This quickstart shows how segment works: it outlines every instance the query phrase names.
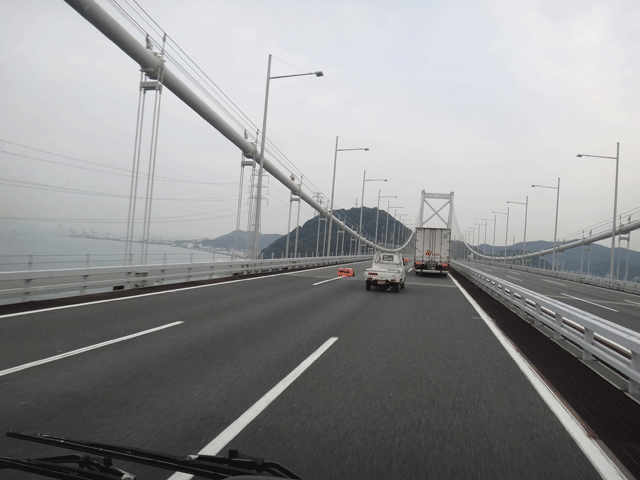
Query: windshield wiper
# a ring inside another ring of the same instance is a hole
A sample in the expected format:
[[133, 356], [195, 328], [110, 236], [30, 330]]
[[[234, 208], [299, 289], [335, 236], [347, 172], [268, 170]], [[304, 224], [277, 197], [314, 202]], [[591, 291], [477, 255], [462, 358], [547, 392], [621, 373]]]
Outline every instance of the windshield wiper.
[[105, 457], [102, 461], [83, 455], [65, 455], [59, 456], [34, 459], [17, 460], [15, 459], [0, 457], [0, 469], [14, 469], [62, 480], [73, 479], [100, 480], [112, 480], [116, 479], [125, 480], [135, 480], [136, 477], [122, 470], [116, 468], [111, 465], [109, 459]]
[[184, 458], [156, 452], [115, 445], [79, 440], [72, 440], [48, 435], [7, 432], [8, 437], [36, 442], [99, 456], [99, 458], [77, 455], [69, 455], [36, 459], [17, 460], [0, 457], [0, 468], [12, 468], [41, 474], [52, 478], [67, 479], [74, 478], [104, 480], [118, 478], [124, 480], [135, 479], [135, 476], [113, 467], [111, 459], [118, 459], [173, 471], [178, 471], [205, 478], [222, 479], [237, 476], [254, 476], [259, 475], [293, 479], [301, 478], [278, 463], [266, 461], [260, 458], [241, 454], [236, 450], [230, 450], [228, 457], [201, 455], [190, 455]]

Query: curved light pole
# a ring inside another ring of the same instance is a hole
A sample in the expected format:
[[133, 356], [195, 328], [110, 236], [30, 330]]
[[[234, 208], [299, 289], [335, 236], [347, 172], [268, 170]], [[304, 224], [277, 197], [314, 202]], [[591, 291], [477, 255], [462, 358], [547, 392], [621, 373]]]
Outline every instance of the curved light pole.
[[[368, 151], [368, 148], [356, 148], [342, 149], [338, 149], [338, 141], [339, 137], [336, 135], [336, 142], [334, 158], [333, 178], [332, 183], [331, 203], [329, 217], [330, 221], [329, 226], [329, 236], [325, 252], [325, 256], [329, 256], [330, 252], [332, 225], [334, 197], [335, 179], [336, 175], [337, 153], [340, 151], [350, 151], [359, 150]], [[336, 248], [336, 255], [337, 253], [337, 246]]]
[[614, 204], [613, 215], [612, 234], [611, 261], [610, 272], [610, 279], [613, 280], [614, 278], [614, 267], [615, 245], [616, 220], [617, 210], [618, 177], [619, 165], [619, 142], [617, 142], [617, 149], [615, 157], [605, 156], [592, 155], [578, 154], [577, 157], [592, 157], [597, 158], [616, 159], [615, 187], [614, 194]]
[[492, 211], [492, 213], [497, 214], [505, 214], [507, 217], [506, 223], [505, 244], [505, 250], [504, 254], [505, 264], [506, 264], [507, 249], [508, 239], [508, 228], [509, 212], [509, 208], [508, 206], [507, 212], [502, 212]]
[[525, 205], [525, 218], [524, 229], [523, 250], [523, 255], [522, 264], [524, 267], [525, 260], [526, 236], [527, 217], [528, 211], [528, 196], [526, 196], [526, 201], [524, 204], [523, 202], [507, 201], [507, 203]]
[[270, 81], [272, 79], [295, 77], [300, 76], [315, 75], [316, 77], [320, 77], [324, 76], [323, 72], [319, 71], [300, 74], [277, 76], [271, 77], [270, 75], [272, 55], [270, 53], [268, 60], [268, 65], [266, 87], [264, 112], [263, 115], [263, 125], [261, 142], [258, 181], [256, 203], [256, 214], [255, 227], [252, 256], [254, 259], [258, 259], [258, 250], [260, 230], [261, 210], [261, 194], [264, 165], [264, 152], [266, 136], [267, 115]]
[[363, 185], [362, 190], [361, 205], [360, 220], [359, 229], [358, 233], [359, 233], [357, 245], [357, 254], [360, 255], [361, 240], [362, 234], [362, 224], [363, 210], [363, 206], [365, 186], [365, 182], [370, 181], [387, 181], [387, 179], [372, 179], [366, 180], [366, 171], [365, 169], [363, 176]]
[[379, 190], [378, 202], [377, 206], [376, 221], [376, 230], [374, 243], [375, 243], [377, 247], [377, 236], [378, 226], [379, 208], [379, 203], [381, 198], [397, 198], [397, 196], [388, 195], [384, 196], [380, 196], [381, 190]]
[[556, 213], [554, 233], [554, 244], [553, 249], [552, 266], [552, 270], [555, 271], [556, 248], [557, 238], [558, 211], [559, 207], [559, 199], [560, 183], [560, 179], [558, 176], [558, 183], [557, 187], [548, 186], [540, 185], [530, 185], [533, 187], [545, 188], [552, 189], [556, 189], [557, 191]]

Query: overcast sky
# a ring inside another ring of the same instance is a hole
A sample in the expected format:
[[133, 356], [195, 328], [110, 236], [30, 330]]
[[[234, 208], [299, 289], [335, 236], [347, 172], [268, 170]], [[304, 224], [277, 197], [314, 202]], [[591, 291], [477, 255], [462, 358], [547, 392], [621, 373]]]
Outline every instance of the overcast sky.
[[[339, 152], [335, 199], [336, 208], [359, 207], [365, 169], [367, 178], [386, 178], [388, 182], [366, 182], [365, 206], [376, 207], [378, 193], [398, 196], [390, 202], [413, 225], [420, 209], [421, 191], [455, 194], [455, 212], [462, 231], [510, 207], [509, 243], [523, 241], [524, 206], [505, 202], [529, 200], [527, 240], [552, 240], [556, 190], [529, 187], [533, 184], [555, 186], [561, 177], [559, 239], [612, 217], [616, 160], [575, 157], [579, 153], [614, 157], [620, 141], [619, 214], [640, 208], [640, 30], [640, 4], [634, 1], [337, 1], [139, 1], [142, 8], [222, 91], [253, 124], [261, 128], [268, 54], [273, 54], [272, 76], [323, 70], [324, 75], [272, 80], [266, 135], [296, 167], [280, 166], [281, 170], [306, 177], [304, 187], [330, 198], [336, 135], [340, 137], [339, 148], [369, 147], [370, 151]], [[49, 219], [69, 227], [125, 233], [140, 79], [139, 66], [62, 0], [0, 0], [0, 199], [3, 218]], [[214, 237], [236, 229], [241, 152], [166, 89], [162, 96], [151, 235], [183, 238]], [[262, 232], [285, 234], [290, 193], [270, 178]], [[98, 3], [144, 45], [144, 38], [108, 1]], [[498, 215], [496, 244], [504, 244], [506, 215]], [[149, 138], [145, 131], [142, 172], [147, 170]], [[129, 14], [138, 11], [133, 0], [117, 0]], [[302, 204], [301, 223], [312, 217], [312, 208]], [[241, 228], [246, 229], [247, 191], [245, 187]], [[142, 218], [144, 202], [138, 202], [137, 218]], [[162, 37], [143, 24], [157, 42]], [[148, 126], [153, 96], [148, 95]], [[488, 243], [492, 243], [493, 225], [489, 223]], [[178, 73], [172, 62], [166, 68]]]

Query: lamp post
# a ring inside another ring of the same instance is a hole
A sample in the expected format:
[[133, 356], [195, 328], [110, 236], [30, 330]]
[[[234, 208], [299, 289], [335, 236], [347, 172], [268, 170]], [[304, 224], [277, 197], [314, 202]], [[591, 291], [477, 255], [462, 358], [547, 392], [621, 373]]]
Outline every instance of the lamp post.
[[505, 264], [506, 264], [507, 249], [508, 237], [508, 228], [509, 212], [509, 208], [508, 206], [507, 212], [500, 212], [492, 211], [492, 213], [497, 214], [505, 214], [507, 217], [506, 224], [505, 243], [505, 250], [504, 254]]
[[548, 186], [540, 185], [532, 185], [532, 187], [555, 189], [557, 190], [556, 215], [555, 219], [554, 236], [553, 256], [552, 259], [552, 270], [555, 271], [556, 248], [557, 238], [558, 211], [559, 207], [559, 199], [560, 183], [560, 179], [558, 176], [558, 182], [557, 187]]
[[475, 223], [475, 225], [478, 225], [478, 252], [480, 252], [480, 247], [479, 249], [480, 243], [480, 239], [481, 227], [484, 226], [485, 228], [485, 245], [486, 243], [486, 224], [483, 225], [482, 223]]
[[[399, 223], [398, 227], [398, 237], [397, 235], [398, 241], [398, 246], [400, 246], [400, 240], [399, 240], [401, 232], [401, 228], [400, 226], [402, 223], [402, 221], [401, 218], [399, 222], [397, 220], [394, 224], [394, 240], [395, 238], [395, 226], [398, 222]], [[397, 218], [398, 217], [406, 216], [408, 214], [397, 214]], [[395, 213], [394, 216], [396, 216]]]
[[616, 159], [615, 187], [614, 192], [614, 204], [613, 215], [612, 234], [611, 259], [610, 272], [610, 279], [613, 280], [614, 278], [614, 267], [615, 245], [616, 220], [617, 210], [618, 177], [619, 165], [619, 142], [617, 142], [617, 149], [615, 157], [594, 155], [578, 154], [577, 157], [592, 157], [597, 158]]
[[363, 206], [365, 186], [365, 182], [370, 181], [388, 181], [385, 179], [372, 179], [366, 180], [366, 171], [365, 169], [363, 176], [363, 182], [361, 202], [361, 208], [360, 217], [359, 232], [357, 247], [357, 253], [359, 256], [361, 247], [362, 228]]
[[377, 245], [377, 240], [378, 224], [379, 210], [379, 206], [380, 198], [397, 198], [397, 196], [388, 195], [384, 196], [380, 196], [381, 190], [379, 190], [378, 202], [377, 206], [376, 221], [376, 230], [374, 243]]
[[316, 75], [316, 77], [321, 77], [324, 75], [322, 71], [311, 72], [307, 73], [270, 77], [272, 55], [270, 53], [268, 60], [268, 64], [264, 110], [263, 117], [263, 122], [261, 144], [259, 162], [259, 170], [256, 203], [256, 214], [255, 227], [252, 256], [254, 259], [258, 259], [258, 250], [260, 230], [261, 210], [261, 194], [264, 166], [264, 152], [266, 136], [267, 115], [270, 81], [272, 79], [285, 78], [310, 75]]
[[492, 250], [492, 257], [494, 256], [495, 250], [495, 216], [494, 214], [494, 219], [481, 219], [485, 221], [485, 245], [486, 243], [487, 223], [489, 221], [493, 221], [494, 223], [494, 232]]
[[528, 196], [526, 196], [526, 201], [525, 203], [521, 202], [509, 201], [506, 203], [525, 205], [525, 218], [524, 229], [523, 250], [523, 255], [522, 262], [523, 268], [525, 263], [526, 233], [527, 220], [528, 208]]
[[390, 207], [390, 199], [388, 202], [387, 216], [386, 221], [385, 244], [389, 245], [388, 244], [388, 221], [390, 214], [390, 208], [396, 208], [394, 209], [400, 208], [404, 208], [402, 207]]
[[397, 210], [402, 208], [404, 208], [400, 206], [398, 207], [392, 207], [395, 209], [394, 212], [394, 217], [393, 215], [394, 221], [393, 229], [392, 244], [395, 249], [396, 240], [396, 236], [395, 232], [396, 230], [396, 226], [397, 222], [398, 222], [396, 217], [398, 217]]
[[[334, 199], [334, 193], [336, 172], [337, 156], [338, 151], [348, 151], [361, 150], [368, 151], [368, 148], [358, 148], [342, 149], [338, 149], [338, 141], [339, 137], [336, 135], [336, 144], [334, 158], [333, 178], [332, 183], [331, 203], [330, 207], [329, 222], [329, 237], [327, 245], [327, 248], [325, 252], [325, 256], [331, 255], [330, 254], [331, 238]], [[336, 248], [336, 255], [337, 253], [337, 246]]]

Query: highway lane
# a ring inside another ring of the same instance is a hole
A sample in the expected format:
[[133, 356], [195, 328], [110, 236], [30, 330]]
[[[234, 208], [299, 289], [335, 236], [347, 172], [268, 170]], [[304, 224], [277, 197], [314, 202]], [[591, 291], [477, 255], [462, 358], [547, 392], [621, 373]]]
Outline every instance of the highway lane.
[[561, 279], [552, 278], [532, 273], [514, 270], [498, 266], [484, 264], [477, 262], [466, 262], [472, 267], [522, 287], [555, 299], [633, 330], [640, 332], [640, 296], [623, 292]]
[[[233, 440], [229, 446], [280, 461], [306, 478], [503, 478], [599, 478], [592, 466], [450, 279], [409, 276], [401, 293], [364, 290], [363, 264], [357, 264], [355, 278], [335, 279], [336, 267], [261, 278], [0, 319], [1, 359], [3, 371], [25, 362], [182, 320], [183, 324], [0, 377], [2, 429], [55, 434], [181, 454], [198, 452], [329, 338], [339, 339], [304, 373]], [[22, 457], [52, 454], [52, 448], [0, 438], [0, 455]], [[134, 467], [140, 478], [166, 479], [171, 474], [146, 467]], [[0, 478], [20, 478], [2, 470]]]

